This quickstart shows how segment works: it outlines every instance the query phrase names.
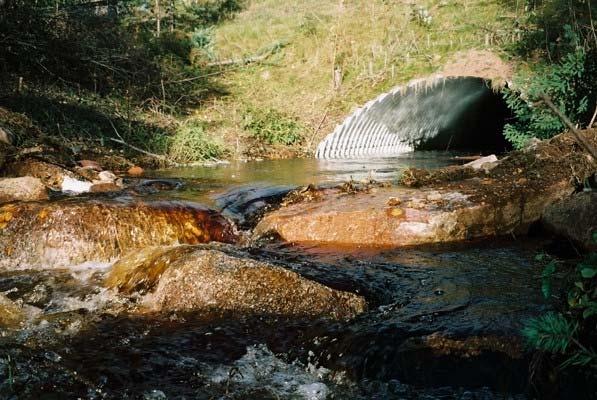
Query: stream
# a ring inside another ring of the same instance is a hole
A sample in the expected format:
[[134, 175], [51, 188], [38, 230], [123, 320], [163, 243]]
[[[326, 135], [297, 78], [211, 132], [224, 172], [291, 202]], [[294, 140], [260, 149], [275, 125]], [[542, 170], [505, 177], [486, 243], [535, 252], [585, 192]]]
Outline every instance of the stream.
[[[280, 315], [243, 315], [231, 312], [169, 312], [140, 314], [129, 312], [139, 295], [123, 296], [105, 288], [102, 283], [112, 264], [92, 261], [59, 269], [0, 269], [0, 294], [23, 309], [27, 316], [25, 324], [0, 329], [0, 399], [310, 399], [528, 399], [529, 356], [521, 343], [520, 330], [525, 320], [548, 309], [537, 286], [542, 266], [533, 259], [545, 244], [541, 239], [508, 237], [460, 243], [388, 250], [295, 245], [268, 238], [238, 247], [244, 257], [273, 263], [326, 286], [364, 296], [369, 310], [350, 320], [333, 321], [323, 318], [299, 318]], [[219, 210], [246, 231], [263, 208], [282, 199], [292, 188], [310, 183], [331, 186], [349, 180], [391, 181], [406, 167], [433, 168], [453, 164], [455, 152], [416, 152], [392, 159], [329, 161], [306, 159], [251, 162], [150, 172], [144, 178], [148, 190], [135, 195], [146, 199], [193, 201]]]

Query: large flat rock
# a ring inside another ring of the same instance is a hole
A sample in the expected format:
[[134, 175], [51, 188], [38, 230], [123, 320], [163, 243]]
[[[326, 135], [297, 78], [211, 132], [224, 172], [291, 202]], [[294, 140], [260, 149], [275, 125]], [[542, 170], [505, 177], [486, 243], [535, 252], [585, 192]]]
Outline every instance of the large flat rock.
[[[294, 202], [266, 215], [255, 229], [255, 235], [261, 236], [273, 233], [288, 242], [391, 247], [455, 241], [525, 231], [530, 224], [538, 220], [549, 205], [572, 194], [575, 189], [574, 181], [581, 181], [595, 172], [596, 168], [594, 161], [580, 150], [570, 135], [565, 134], [539, 144], [535, 150], [514, 152], [489, 171], [474, 172], [470, 169], [423, 172], [426, 181], [420, 189], [404, 187], [375, 187], [355, 193], [344, 188], [320, 190], [313, 193], [304, 201]], [[586, 131], [586, 138], [597, 143], [597, 131]], [[409, 178], [418, 175], [411, 173]]]
[[40, 268], [62, 267], [89, 261], [110, 261], [129, 251], [155, 245], [170, 245], [182, 243], [195, 244], [213, 241], [232, 242], [236, 239], [232, 224], [217, 212], [195, 203], [178, 201], [139, 201], [126, 198], [113, 200], [84, 200], [76, 199], [52, 202], [10, 204], [0, 207], [0, 268]]
[[230, 311], [241, 314], [260, 315], [278, 315], [300, 317], [311, 317], [324, 316], [334, 318], [350, 318], [366, 310], [366, 302], [361, 296], [333, 289], [302, 277], [296, 273], [273, 264], [235, 255], [222, 249], [200, 246], [151, 247], [141, 252], [129, 254], [115, 264], [106, 281], [106, 285], [127, 293], [138, 291], [147, 292], [144, 303], [152, 311]]

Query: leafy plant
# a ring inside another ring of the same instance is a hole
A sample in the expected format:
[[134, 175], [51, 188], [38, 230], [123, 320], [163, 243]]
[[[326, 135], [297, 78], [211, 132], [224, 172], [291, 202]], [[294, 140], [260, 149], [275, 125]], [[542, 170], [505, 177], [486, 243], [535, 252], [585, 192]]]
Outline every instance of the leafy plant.
[[[565, 130], [565, 125], [540, 101], [542, 93], [548, 95], [564, 114], [568, 116], [572, 121], [584, 124], [588, 123], [589, 100], [594, 98], [597, 93], [597, 85], [592, 77], [587, 76], [587, 52], [581, 47], [577, 47], [574, 51], [565, 55], [558, 64], [545, 64], [538, 68], [531, 74], [522, 74], [516, 77], [514, 85], [516, 89], [505, 89], [504, 94], [505, 101], [515, 116], [515, 122], [507, 124], [504, 129], [504, 136], [517, 148], [521, 148], [532, 138], [547, 139]], [[570, 32], [569, 40], [575, 41], [574, 35]]]
[[[597, 342], [597, 333], [595, 329], [597, 321], [597, 253], [590, 253], [576, 267], [566, 291], [566, 300], [563, 311], [557, 312], [550, 312], [528, 321], [522, 332], [528, 343], [535, 348], [562, 357], [564, 361], [560, 364], [561, 368], [576, 366], [581, 367], [588, 366], [597, 374], [597, 353], [594, 347]], [[557, 264], [555, 260], [551, 259], [546, 266], [542, 274], [542, 291], [545, 297], [552, 297], [551, 282], [554, 278]], [[539, 255], [538, 260], [543, 261], [547, 256]], [[593, 239], [597, 244], [597, 233], [593, 233]]]
[[302, 132], [304, 129], [296, 119], [287, 116], [273, 109], [257, 110], [259, 109], [248, 109], [244, 116], [243, 128], [255, 138], [269, 144], [275, 144], [292, 145], [300, 143], [303, 139]]

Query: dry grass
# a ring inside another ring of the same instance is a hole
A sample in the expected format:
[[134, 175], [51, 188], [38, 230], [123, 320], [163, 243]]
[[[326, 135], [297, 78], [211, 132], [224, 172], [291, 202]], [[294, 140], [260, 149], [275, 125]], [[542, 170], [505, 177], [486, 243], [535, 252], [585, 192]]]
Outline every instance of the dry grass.
[[[472, 49], [497, 51], [513, 38], [506, 33], [515, 21], [515, 12], [501, 0], [460, 0], [426, 1], [415, 4], [425, 7], [433, 18], [429, 27], [418, 23], [411, 18], [415, 3], [405, 1], [309, 0], [286, 2], [278, 0], [251, 0], [243, 13], [216, 29], [216, 48], [220, 59], [237, 58], [256, 53], [276, 42], [283, 41], [289, 43], [283, 50], [263, 63], [250, 65], [224, 75], [221, 82], [230, 90], [230, 95], [219, 99], [197, 111], [199, 117], [206, 121], [215, 134], [221, 136], [241, 153], [243, 147], [242, 113], [247, 107], [274, 109], [296, 118], [307, 128], [305, 146], [311, 148], [352, 110], [372, 98], [394, 86], [439, 70], [456, 52]], [[343, 78], [338, 86], [338, 73]]]

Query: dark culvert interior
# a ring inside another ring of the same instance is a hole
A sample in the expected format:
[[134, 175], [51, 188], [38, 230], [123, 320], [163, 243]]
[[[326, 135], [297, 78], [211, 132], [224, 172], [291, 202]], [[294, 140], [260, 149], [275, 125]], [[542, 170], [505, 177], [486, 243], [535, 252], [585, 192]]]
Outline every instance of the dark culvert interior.
[[440, 129], [437, 135], [421, 142], [415, 149], [420, 150], [443, 150], [447, 149], [480, 151], [488, 153], [493, 152], [500, 153], [511, 149], [511, 145], [507, 141], [503, 135], [504, 126], [514, 117], [499, 90], [492, 89], [490, 82], [481, 78], [469, 77], [462, 77], [447, 80], [445, 86], [440, 90], [447, 91], [452, 91], [470, 96], [467, 107], [459, 109], [452, 107], [448, 104], [442, 104], [442, 94], [432, 90], [426, 96], [439, 97], [440, 107], [427, 112], [435, 112], [439, 110], [453, 114], [448, 123]]

